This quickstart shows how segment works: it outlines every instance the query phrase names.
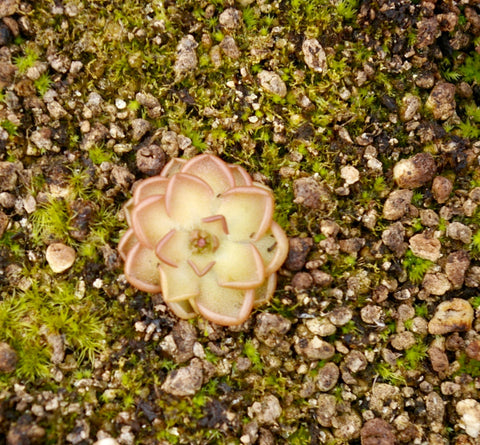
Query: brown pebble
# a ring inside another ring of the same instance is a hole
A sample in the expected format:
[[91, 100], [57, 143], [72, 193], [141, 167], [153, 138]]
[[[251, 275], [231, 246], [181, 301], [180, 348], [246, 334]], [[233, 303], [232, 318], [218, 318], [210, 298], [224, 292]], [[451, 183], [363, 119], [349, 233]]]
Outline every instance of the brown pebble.
[[310, 288], [313, 284], [313, 279], [311, 275], [309, 273], [305, 272], [297, 272], [292, 279], [292, 285], [295, 289], [300, 290], [304, 290]]
[[393, 175], [395, 181], [399, 187], [407, 189], [412, 189], [423, 186], [432, 180], [435, 174], [437, 169], [435, 161], [433, 157], [430, 153], [419, 153], [410, 158], [401, 160], [394, 166]]
[[46, 259], [51, 268], [54, 273], [60, 273], [70, 268], [73, 264], [75, 260], [76, 254], [74, 249], [62, 243], [54, 243], [49, 245], [46, 252]]
[[297, 271], [301, 270], [304, 266], [309, 252], [313, 244], [312, 238], [301, 238], [297, 237], [289, 239], [289, 251], [288, 256], [285, 263], [286, 268], [291, 271]]
[[466, 353], [469, 358], [475, 360], [480, 361], [480, 340], [473, 340], [473, 341], [469, 343], [465, 350]]
[[443, 372], [447, 371], [449, 367], [449, 363], [448, 358], [444, 351], [437, 347], [433, 346], [428, 349], [428, 354], [434, 371], [439, 372]]
[[440, 335], [452, 332], [465, 332], [471, 329], [474, 315], [473, 309], [468, 301], [458, 298], [454, 298], [454, 299], [440, 303], [438, 306], [433, 318], [431, 320], [428, 325], [428, 333], [435, 335]]
[[432, 185], [432, 192], [435, 199], [439, 204], [445, 203], [448, 199], [453, 189], [453, 185], [451, 181], [447, 178], [442, 176], [438, 176], [434, 178]]
[[8, 344], [0, 341], [0, 372], [9, 373], [15, 371], [18, 360], [17, 352]]
[[384, 420], [379, 418], [375, 418], [368, 421], [364, 424], [361, 430], [360, 435], [362, 445], [395, 445], [395, 437], [393, 427], [388, 423]]

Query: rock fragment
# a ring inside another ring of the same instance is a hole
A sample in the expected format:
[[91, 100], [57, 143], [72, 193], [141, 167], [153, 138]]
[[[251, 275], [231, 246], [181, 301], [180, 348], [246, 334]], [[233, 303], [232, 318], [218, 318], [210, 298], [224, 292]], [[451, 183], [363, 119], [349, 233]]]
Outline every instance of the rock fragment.
[[445, 266], [445, 273], [447, 277], [451, 282], [454, 289], [460, 289], [462, 286], [465, 280], [466, 273], [470, 264], [470, 259], [468, 253], [463, 250], [459, 250], [461, 251], [456, 251], [449, 254]]
[[383, 243], [395, 253], [397, 257], [401, 257], [406, 251], [407, 245], [404, 241], [405, 233], [405, 229], [401, 222], [396, 222], [390, 226], [382, 232], [382, 239]]
[[435, 346], [431, 346], [428, 350], [428, 354], [434, 371], [439, 372], [444, 372], [448, 370], [449, 366], [449, 362], [446, 353], [439, 348]]
[[176, 58], [174, 66], [174, 70], [177, 76], [177, 77], [185, 74], [191, 71], [195, 70], [198, 64], [198, 58], [195, 50], [199, 44], [193, 39], [195, 38], [191, 35], [187, 35], [186, 37], [182, 38], [177, 46], [176, 51]]
[[150, 145], [146, 146], [139, 149], [136, 154], [136, 164], [138, 169], [143, 173], [150, 176], [158, 175], [161, 171], [166, 163], [166, 157], [165, 153], [161, 147], [155, 144]]
[[432, 90], [425, 104], [426, 108], [430, 109], [435, 119], [446, 120], [451, 117], [452, 117], [455, 112], [456, 103], [454, 98], [455, 96], [455, 85], [447, 82], [439, 82]]
[[440, 258], [441, 254], [441, 244], [438, 239], [429, 237], [426, 233], [421, 233], [410, 237], [409, 244], [411, 249], [414, 255], [418, 257], [423, 259], [428, 260], [435, 262]]
[[388, 423], [384, 420], [380, 418], [375, 418], [366, 422], [363, 426], [360, 433], [361, 445], [395, 445], [396, 441], [393, 427]]
[[442, 273], [426, 273], [423, 279], [422, 283], [423, 289], [430, 294], [439, 296], [443, 295], [451, 289], [451, 284], [446, 275]]
[[451, 300], [445, 301], [439, 304], [433, 317], [428, 324], [428, 333], [435, 335], [441, 335], [452, 332], [465, 332], [471, 329], [473, 321], [474, 312], [472, 307], [468, 301], [458, 298], [454, 298]]
[[312, 238], [305, 238], [295, 237], [289, 239], [289, 250], [287, 258], [284, 265], [288, 270], [293, 271], [297, 271], [301, 270], [304, 266], [309, 252], [313, 245], [313, 241]]
[[325, 51], [317, 39], [305, 39], [302, 45], [302, 51], [304, 55], [306, 65], [314, 71], [320, 73], [325, 71], [327, 67], [327, 63]]
[[436, 176], [433, 181], [432, 186], [432, 192], [435, 199], [439, 204], [445, 203], [448, 199], [453, 189], [453, 185], [451, 181], [447, 178], [442, 176]]
[[393, 170], [393, 177], [398, 186], [402, 188], [411, 189], [423, 186], [432, 180], [437, 170], [436, 164], [433, 156], [429, 153], [419, 153], [410, 158], [403, 159], [396, 163]]
[[480, 402], [473, 399], [465, 399], [458, 402], [456, 406], [456, 410], [459, 416], [461, 416], [461, 425], [465, 430], [468, 435], [473, 438], [478, 438], [480, 434]]
[[408, 212], [413, 195], [413, 192], [410, 190], [396, 190], [391, 192], [384, 204], [383, 213], [384, 218], [388, 220], [397, 220], [401, 218]]
[[332, 195], [328, 187], [320, 183], [312, 177], [302, 178], [295, 180], [293, 185], [295, 198], [294, 203], [302, 205], [306, 207], [318, 210], [328, 210], [332, 208]]
[[190, 365], [172, 371], [168, 374], [166, 379], [160, 388], [164, 391], [175, 396], [183, 397], [184, 396], [193, 396], [201, 388], [203, 381], [203, 368], [200, 360], [195, 358], [191, 361]]
[[15, 163], [6, 161], [0, 163], [0, 191], [2, 192], [7, 191], [11, 191], [15, 190], [18, 174], [17, 176], [18, 167]]
[[334, 388], [337, 383], [340, 373], [339, 369], [337, 365], [331, 362], [329, 362], [319, 370], [315, 378], [315, 382], [318, 389], [322, 392], [327, 392]]
[[469, 244], [471, 242], [472, 234], [472, 230], [467, 226], [457, 221], [454, 221], [448, 225], [446, 235], [452, 239], [461, 241], [465, 244]]
[[49, 245], [46, 251], [46, 259], [51, 268], [54, 273], [60, 273], [70, 268], [73, 264], [75, 260], [76, 256], [75, 250], [73, 248], [62, 243], [54, 243]]
[[277, 419], [281, 416], [282, 410], [279, 400], [275, 396], [271, 394], [267, 394], [262, 398], [260, 402], [254, 402], [248, 409], [248, 416], [253, 419], [254, 419], [260, 424], [275, 424]]
[[0, 372], [5, 373], [9, 373], [15, 371], [18, 360], [18, 357], [16, 352], [9, 344], [4, 342], [0, 342]]
[[227, 30], [232, 31], [240, 27], [242, 18], [242, 12], [234, 8], [227, 8], [220, 14], [219, 19], [219, 24]]
[[308, 359], [313, 360], [327, 360], [334, 356], [335, 348], [330, 343], [323, 340], [316, 336], [311, 339], [303, 338], [298, 339], [295, 344], [295, 349], [297, 353], [303, 356]]
[[285, 83], [278, 74], [267, 70], [262, 70], [257, 76], [260, 86], [267, 92], [278, 96], [282, 98], [286, 96], [287, 92], [287, 88]]

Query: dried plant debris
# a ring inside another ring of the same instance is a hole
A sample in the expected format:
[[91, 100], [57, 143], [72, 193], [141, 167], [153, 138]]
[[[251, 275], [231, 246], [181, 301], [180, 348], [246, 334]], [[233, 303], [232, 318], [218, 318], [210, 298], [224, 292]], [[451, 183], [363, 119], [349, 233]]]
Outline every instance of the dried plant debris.
[[[213, 444], [477, 444], [480, 438], [480, 293], [480, 7], [477, 2], [318, 0], [152, 0], [98, 1], [0, 0], [0, 427], [5, 443], [130, 444]], [[147, 293], [129, 285], [117, 248], [131, 215], [123, 208], [144, 180], [157, 176], [173, 158], [190, 159], [205, 152], [245, 170], [257, 185], [271, 190], [276, 202], [272, 217], [288, 236], [290, 253], [277, 274], [277, 286], [271, 300], [238, 325], [225, 327], [199, 317], [181, 321], [170, 309], [161, 292]]]

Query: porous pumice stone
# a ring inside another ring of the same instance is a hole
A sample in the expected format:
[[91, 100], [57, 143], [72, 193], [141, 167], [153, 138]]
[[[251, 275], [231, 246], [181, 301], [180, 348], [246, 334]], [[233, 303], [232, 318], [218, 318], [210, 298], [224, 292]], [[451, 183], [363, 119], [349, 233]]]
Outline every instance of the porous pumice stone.
[[75, 260], [76, 256], [75, 250], [73, 248], [62, 243], [54, 243], [49, 245], [46, 252], [46, 259], [51, 268], [54, 273], [60, 273], [70, 268], [73, 264]]

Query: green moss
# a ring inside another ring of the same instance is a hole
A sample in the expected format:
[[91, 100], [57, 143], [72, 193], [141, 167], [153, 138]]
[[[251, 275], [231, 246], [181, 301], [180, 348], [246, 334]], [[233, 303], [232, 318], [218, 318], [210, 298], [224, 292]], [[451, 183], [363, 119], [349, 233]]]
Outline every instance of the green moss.
[[407, 272], [410, 281], [414, 284], [418, 284], [422, 281], [425, 274], [432, 266], [434, 262], [424, 259], [420, 258], [414, 255], [412, 251], [408, 250], [405, 255], [402, 264]]

